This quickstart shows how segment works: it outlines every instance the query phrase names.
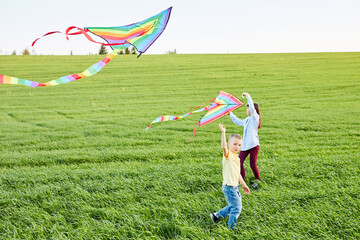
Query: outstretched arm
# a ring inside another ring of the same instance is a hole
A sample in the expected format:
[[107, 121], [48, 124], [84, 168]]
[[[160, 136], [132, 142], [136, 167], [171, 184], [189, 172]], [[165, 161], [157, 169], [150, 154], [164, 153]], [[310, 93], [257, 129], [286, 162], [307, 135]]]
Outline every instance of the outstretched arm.
[[224, 156], [227, 157], [228, 155], [228, 151], [226, 141], [226, 130], [224, 125], [220, 123], [219, 122], [219, 127], [221, 131], [221, 147], [223, 151]]
[[245, 121], [236, 117], [236, 115], [234, 115], [231, 111], [229, 115], [233, 123], [234, 123], [239, 126], [243, 126], [245, 125]]

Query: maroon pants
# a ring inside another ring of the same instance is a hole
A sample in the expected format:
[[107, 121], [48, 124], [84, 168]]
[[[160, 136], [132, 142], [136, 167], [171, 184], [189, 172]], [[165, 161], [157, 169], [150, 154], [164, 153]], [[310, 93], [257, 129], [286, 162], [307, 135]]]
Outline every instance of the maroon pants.
[[244, 151], [240, 151], [239, 158], [240, 158], [241, 168], [241, 174], [243, 179], [245, 180], [246, 177], [245, 172], [244, 166], [243, 164], [248, 155], [250, 154], [250, 166], [253, 172], [256, 179], [261, 180], [260, 177], [259, 171], [256, 164], [258, 152], [259, 152], [259, 145], [251, 149]]

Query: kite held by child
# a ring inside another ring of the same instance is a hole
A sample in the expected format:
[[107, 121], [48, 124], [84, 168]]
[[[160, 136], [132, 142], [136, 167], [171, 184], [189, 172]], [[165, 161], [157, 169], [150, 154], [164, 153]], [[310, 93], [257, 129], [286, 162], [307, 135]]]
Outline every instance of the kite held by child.
[[199, 110], [200, 106], [193, 109], [197, 109], [199, 109], [185, 114], [181, 116], [171, 116], [167, 115], [156, 118], [153, 122], [148, 125], [146, 129], [148, 130], [153, 123], [161, 122], [180, 119], [188, 116], [194, 113], [206, 111], [206, 113], [199, 121], [195, 126], [193, 134], [195, 138], [195, 130], [197, 125], [201, 126], [200, 127], [210, 123], [226, 115], [230, 112], [242, 106], [243, 104], [238, 98], [226, 92], [220, 91], [217, 97], [202, 105], [201, 106], [206, 104], [211, 103], [211, 104], [207, 106], [200, 109]]
[[221, 131], [221, 147], [223, 151], [222, 166], [223, 164], [223, 185], [222, 190], [228, 205], [222, 209], [217, 212], [209, 214], [211, 218], [214, 223], [219, 222], [221, 218], [224, 218], [229, 215], [228, 224], [228, 228], [233, 229], [236, 227], [237, 221], [242, 209], [241, 195], [238, 186], [240, 182], [243, 189], [246, 194], [250, 194], [250, 190], [242, 178], [240, 174], [240, 162], [237, 153], [241, 149], [242, 139], [239, 134], [234, 134], [230, 135], [228, 142], [226, 144], [226, 129], [220, 122], [219, 127]]

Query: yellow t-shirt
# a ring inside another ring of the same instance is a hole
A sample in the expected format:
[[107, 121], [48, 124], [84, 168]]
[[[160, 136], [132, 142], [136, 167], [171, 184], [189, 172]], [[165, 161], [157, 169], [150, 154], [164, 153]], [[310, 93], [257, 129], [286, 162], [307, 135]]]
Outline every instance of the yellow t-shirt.
[[228, 156], [223, 155], [222, 166], [223, 164], [223, 185], [234, 186], [238, 186], [239, 182], [240, 172], [240, 161], [238, 156], [234, 153], [230, 151], [229, 150]]

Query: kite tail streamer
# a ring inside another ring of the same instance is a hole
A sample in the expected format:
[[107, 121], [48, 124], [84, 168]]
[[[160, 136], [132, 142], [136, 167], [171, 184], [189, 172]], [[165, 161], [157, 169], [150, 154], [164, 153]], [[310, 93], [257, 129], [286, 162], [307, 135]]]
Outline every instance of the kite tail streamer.
[[[31, 44], [32, 48], [38, 40], [46, 36], [57, 33], [64, 34], [66, 35], [66, 39], [69, 40], [69, 37], [67, 36], [74, 35], [78, 35], [82, 34], [90, 41], [94, 43], [101, 44], [105, 46], [110, 46], [123, 45], [127, 43], [126, 41], [121, 43], [106, 43], [98, 42], [91, 38], [89, 34], [88, 35], [89, 30], [85, 28], [85, 29], [73, 26], [71, 26], [66, 29], [65, 33], [59, 31], [55, 31], [49, 32], [40, 37], [33, 41], [32, 46]], [[146, 33], [146, 32], [150, 30], [148, 29], [145, 31], [143, 30], [140, 35], [142, 35]], [[77, 29], [79, 31], [71, 33], [70, 34], [71, 29], [72, 31], [73, 29]]]
[[18, 84], [27, 86], [35, 88], [37, 87], [52, 86], [64, 84], [86, 77], [88, 77], [94, 75], [99, 72], [102, 68], [114, 58], [120, 50], [116, 49], [107, 55], [105, 58], [98, 62], [94, 64], [81, 73], [73, 74], [61, 77], [61, 78], [44, 83], [35, 82], [33, 81], [22, 79], [17, 78], [4, 75], [0, 75], [0, 84]]
[[191, 142], [195, 137], [195, 134], [196, 128], [199, 124], [201, 120], [199, 120], [195, 126], [193, 132], [193, 138], [187, 141], [187, 142]]
[[0, 84], [18, 84], [27, 86], [35, 88], [41, 86], [45, 86], [45, 84], [40, 83], [28, 80], [22, 79], [17, 78], [4, 75], [0, 75]]
[[49, 32], [38, 38], [34, 41], [33, 42], [31, 46], [33, 47], [35, 44], [39, 39], [52, 34], [56, 33], [65, 34], [59, 31], [52, 31], [54, 32]]
[[161, 116], [157, 118], [147, 126], [146, 130], [148, 130], [153, 123], [162, 122], [167, 121], [180, 119], [188, 116], [194, 113], [195, 113], [208, 110], [208, 106], [207, 106], [203, 108], [195, 111], [190, 112], [178, 117], [174, 116]]
[[[31, 44], [32, 48], [38, 40], [46, 36], [51, 35], [57, 33], [64, 34], [66, 35], [66, 39], [69, 40], [68, 35], [78, 35], [83, 33], [80, 31], [80, 28], [72, 26], [67, 29], [66, 28], [66, 33], [64, 33], [59, 31], [55, 31], [49, 32], [40, 37], [33, 41], [32, 46]], [[79, 31], [74, 33], [68, 33], [74, 28], [75, 28], [79, 29]]]
[[120, 50], [114, 50], [114, 51], [108, 54], [105, 58], [98, 62], [94, 64], [87, 69], [81, 73], [73, 74], [61, 77], [61, 78], [44, 83], [45, 86], [53, 86], [63, 84], [77, 80], [82, 78], [91, 76], [96, 74], [97, 73], [108, 63], [116, 56], [119, 51]]
[[[106, 43], [98, 42], [92, 39], [89, 34], [88, 35], [89, 30], [85, 28], [86, 29], [78, 28], [80, 27], [71, 26], [73, 27], [69, 27], [66, 31], [66, 36], [67, 40], [69, 40], [68, 35], [77, 35], [82, 34], [90, 41], [94, 43], [101, 44], [105, 46], [110, 46], [123, 45], [127, 43], [128, 42], [118, 43]], [[69, 33], [72, 29], [76, 29], [74, 28], [78, 29], [78, 32], [70, 33]]]

